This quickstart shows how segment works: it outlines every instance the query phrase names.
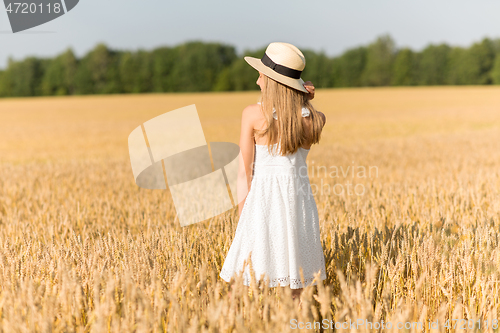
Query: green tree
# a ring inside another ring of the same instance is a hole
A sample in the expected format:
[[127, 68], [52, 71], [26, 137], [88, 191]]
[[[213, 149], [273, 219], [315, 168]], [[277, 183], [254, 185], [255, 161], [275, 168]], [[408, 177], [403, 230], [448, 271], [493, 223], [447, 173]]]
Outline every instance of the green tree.
[[469, 72], [470, 70], [468, 61], [470, 56], [467, 53], [467, 49], [460, 47], [455, 47], [450, 50], [449, 69], [447, 83], [453, 85], [464, 85], [468, 83], [467, 81], [470, 77]]
[[118, 52], [109, 50], [104, 44], [99, 44], [81, 60], [80, 65], [76, 74], [76, 89], [79, 94], [100, 94], [119, 93], [121, 89], [118, 65], [119, 56]]
[[9, 58], [7, 69], [2, 76], [3, 85], [3, 93], [7, 96], [17, 96], [21, 97], [30, 96], [36, 96], [41, 95], [40, 82], [41, 82], [45, 66], [47, 66], [48, 60], [43, 60], [33, 57], [29, 57], [21, 61], [15, 61]]
[[491, 72], [494, 63], [495, 55], [495, 50], [494, 45], [491, 40], [485, 38], [482, 42], [473, 44], [470, 48], [454, 48], [450, 55], [450, 62], [449, 83], [454, 84], [463, 85], [492, 84]]
[[[258, 90], [260, 89], [256, 82], [259, 76], [258, 72], [245, 61], [243, 56], [241, 56], [234, 60], [231, 65], [224, 69], [219, 75], [216, 82], [214, 90], [221, 91], [233, 91], [254, 90]], [[247, 56], [258, 58], [261, 59], [265, 52], [265, 47], [255, 51], [246, 50], [242, 53]]]
[[492, 84], [491, 71], [494, 64], [496, 54], [495, 53], [495, 46], [493, 42], [485, 37], [480, 43], [476, 43], [471, 46], [468, 53], [469, 69], [469, 77], [467, 81], [471, 83], [468, 84]]
[[4, 84], [5, 76], [4, 71], [1, 71], [0, 69], [0, 97], [5, 97], [7, 96], [7, 92], [5, 90]]
[[74, 79], [77, 68], [77, 60], [72, 50], [68, 48], [68, 50], [54, 59], [49, 60], [47, 68], [44, 73], [41, 85], [41, 90], [43, 95], [66, 95], [74, 93]]
[[358, 47], [347, 51], [339, 57], [332, 60], [332, 71], [329, 73], [332, 78], [334, 88], [335, 87], [359, 87], [363, 85], [362, 76], [366, 63], [367, 47]]
[[205, 43], [198, 41], [193, 41], [181, 45], [177, 47], [177, 56], [176, 61], [168, 79], [175, 83], [173, 87], [175, 91], [183, 91], [187, 92], [198, 91], [208, 91], [215, 90], [217, 80], [222, 71], [232, 63], [236, 58], [236, 53], [234, 47], [215, 43]]
[[416, 56], [413, 51], [407, 48], [404, 48], [398, 52], [396, 58], [394, 62], [394, 66], [392, 80], [392, 84], [398, 86], [407, 86], [416, 84], [415, 71]]
[[[192, 41], [173, 47], [163, 47], [150, 51], [139, 50], [134, 52], [111, 50], [103, 44], [99, 44], [79, 60], [70, 49], [52, 59], [42, 59], [31, 57], [19, 61], [9, 60], [7, 68], [0, 72], [0, 97], [17, 96], [123, 93], [258, 90], [256, 82], [259, 74], [243, 60], [246, 55], [261, 59], [266, 49], [247, 50], [241, 55], [237, 55], [233, 46], [223, 44]], [[407, 48], [397, 50], [390, 36], [381, 36], [368, 46], [350, 49], [337, 57], [328, 57], [324, 53], [306, 49], [302, 51], [306, 58], [306, 66], [302, 75], [303, 80], [312, 80], [316, 87], [350, 87], [395, 85], [500, 84], [500, 39], [493, 40], [485, 39], [466, 48], [444, 45], [430, 45], [420, 52], [415, 52]]]
[[333, 68], [333, 61], [326, 56], [324, 52], [317, 53], [311, 50], [301, 50], [306, 59], [306, 65], [301, 76], [304, 81], [312, 81], [317, 88], [324, 88], [333, 87], [333, 80], [334, 78], [332, 74]]
[[178, 54], [177, 49], [165, 47], [154, 49], [151, 56], [153, 75], [152, 79], [153, 91], [158, 92], [170, 92], [175, 91], [176, 86], [176, 82], [172, 81], [169, 76], [173, 69], [177, 58], [178, 58]]
[[140, 50], [135, 55], [138, 63], [137, 80], [136, 88], [134, 92], [141, 93], [149, 92], [153, 91], [153, 84], [152, 80], [153, 74], [153, 64], [151, 55], [148, 51]]
[[417, 63], [418, 69], [418, 75], [417, 80], [419, 85], [440, 85], [447, 84], [448, 71], [449, 65], [449, 60], [451, 49], [448, 45], [442, 44], [438, 45], [430, 45], [423, 50], [419, 55]]
[[125, 52], [119, 55], [119, 61], [120, 91], [126, 93], [141, 93], [153, 91], [153, 71], [152, 54], [148, 52], [140, 50], [140, 51], [134, 53], [130, 52]]
[[495, 85], [500, 85], [500, 53], [497, 53], [492, 71], [491, 72], [492, 83], [497, 84]]
[[395, 57], [395, 44], [391, 37], [387, 35], [380, 37], [373, 43], [368, 46], [366, 58], [366, 63], [362, 77], [363, 86], [386, 86], [391, 84], [392, 70]]
[[132, 52], [125, 52], [120, 56], [119, 65], [119, 70], [121, 82], [121, 91], [125, 93], [130, 93], [134, 92], [136, 84], [136, 79], [137, 67], [136, 60], [134, 57]]
[[109, 72], [112, 65], [112, 58], [110, 50], [103, 44], [98, 44], [92, 52], [88, 55], [87, 60], [87, 65], [91, 74], [93, 84], [95, 93], [103, 93], [108, 90], [109, 80]]

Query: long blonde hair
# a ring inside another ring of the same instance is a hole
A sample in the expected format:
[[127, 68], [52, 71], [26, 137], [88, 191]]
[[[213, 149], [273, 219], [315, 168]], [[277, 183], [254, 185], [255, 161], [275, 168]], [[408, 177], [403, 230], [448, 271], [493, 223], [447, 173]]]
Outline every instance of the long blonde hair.
[[[314, 144], [319, 142], [323, 123], [324, 122], [311, 103], [306, 93], [289, 87], [274, 80], [262, 74], [263, 82], [262, 92], [260, 98], [261, 109], [265, 117], [267, 126], [262, 130], [255, 130], [254, 136], [261, 137], [267, 136], [268, 151], [270, 152], [274, 143], [278, 143], [280, 155], [286, 155], [295, 153], [299, 148], [305, 144]], [[311, 125], [307, 131], [302, 121], [302, 106], [310, 110]], [[273, 108], [276, 110], [277, 120], [273, 118]]]

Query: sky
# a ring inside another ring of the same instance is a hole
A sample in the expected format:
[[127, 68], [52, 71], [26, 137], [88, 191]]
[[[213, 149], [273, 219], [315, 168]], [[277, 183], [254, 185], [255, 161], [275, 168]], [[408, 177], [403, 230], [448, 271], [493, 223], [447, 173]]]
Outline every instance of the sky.
[[123, 50], [151, 49], [161, 46], [174, 46], [186, 41], [197, 40], [226, 43], [234, 46], [240, 55], [244, 50], [264, 47], [275, 41], [292, 43], [301, 49], [310, 49], [324, 52], [330, 56], [338, 55], [347, 49], [361, 45], [367, 45], [383, 34], [391, 34], [398, 47], [409, 47], [415, 50], [421, 50], [430, 43], [446, 43], [459, 46], [468, 46], [487, 37], [500, 38], [500, 0], [335, 0], [268, 0], [238, 1], [220, 0], [202, 1], [184, 0], [180, 1], [160, 0], [82, 0], [73, 10], [55, 20], [23, 32], [12, 33], [5, 8], [0, 2], [0, 69], [5, 68], [9, 57], [18, 60], [29, 56], [52, 57], [71, 47], [80, 58], [98, 43], [103, 42], [111, 48]]

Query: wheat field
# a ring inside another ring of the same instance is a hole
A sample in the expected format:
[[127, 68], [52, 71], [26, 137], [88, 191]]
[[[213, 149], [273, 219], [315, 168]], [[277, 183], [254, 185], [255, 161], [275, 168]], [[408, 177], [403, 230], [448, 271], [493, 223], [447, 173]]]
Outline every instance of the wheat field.
[[134, 183], [126, 141], [131, 130], [153, 117], [190, 104], [196, 104], [207, 142], [219, 141], [238, 142], [242, 108], [257, 101], [257, 92], [0, 99], [0, 332], [327, 332], [340, 331], [429, 332], [498, 331], [500, 312], [500, 87], [421, 87], [318, 90], [313, 104], [328, 117], [320, 145], [312, 147], [308, 160], [310, 178], [318, 209], [328, 279], [317, 285], [305, 288], [300, 301], [292, 300], [290, 288], [270, 288], [254, 280], [250, 289], [243, 288], [241, 276], [236, 278], [234, 291], [228, 296], [228, 284], [218, 276], [238, 224], [236, 208], [205, 222], [181, 228], [168, 191], [140, 189]]

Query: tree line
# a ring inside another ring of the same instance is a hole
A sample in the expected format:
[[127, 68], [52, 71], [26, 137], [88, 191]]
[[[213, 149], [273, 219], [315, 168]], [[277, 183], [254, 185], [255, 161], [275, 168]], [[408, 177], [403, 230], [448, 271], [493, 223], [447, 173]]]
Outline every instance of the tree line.
[[[255, 50], [246, 50], [239, 56], [234, 46], [221, 43], [191, 41], [172, 47], [161, 47], [150, 51], [140, 50], [134, 52], [109, 49], [105, 44], [100, 44], [81, 58], [77, 58], [71, 48], [53, 58], [29, 57], [19, 61], [9, 59], [7, 68], [0, 72], [0, 97], [67, 95], [164, 92], [194, 92], [258, 90], [256, 83], [258, 73], [244, 61], [243, 56], [247, 55], [262, 58], [266, 47]], [[406, 48], [397, 48], [393, 39], [387, 35], [379, 37], [371, 44], [350, 49], [336, 57], [328, 57], [325, 53], [307, 49], [302, 50], [306, 58], [306, 67], [301, 78], [312, 81], [317, 88], [384, 86], [450, 85], [479, 85], [500, 84], [500, 39], [493, 40], [486, 38], [468, 47], [454, 47], [446, 44], [430, 45], [419, 52]]]

